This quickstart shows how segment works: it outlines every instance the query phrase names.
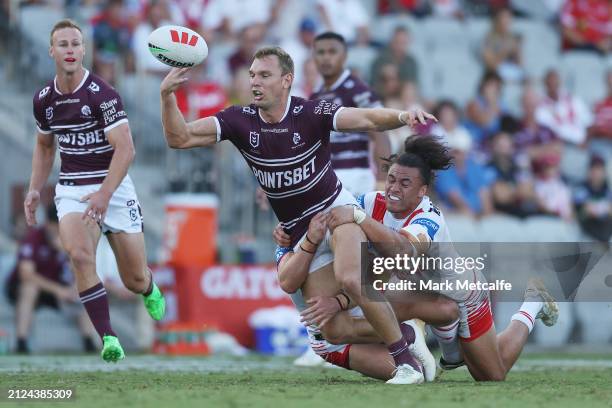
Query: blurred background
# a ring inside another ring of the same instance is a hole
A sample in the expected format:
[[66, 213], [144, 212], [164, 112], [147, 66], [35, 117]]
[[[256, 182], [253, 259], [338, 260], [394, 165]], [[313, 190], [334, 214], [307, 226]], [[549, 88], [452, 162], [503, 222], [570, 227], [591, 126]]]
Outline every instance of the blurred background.
[[[54, 76], [54, 65], [48, 54], [50, 29], [57, 20], [70, 16], [83, 26], [87, 51], [85, 65], [117, 88], [126, 107], [138, 154], [130, 171], [143, 206], [148, 257], [160, 284], [168, 294], [169, 316], [161, 326], [153, 328], [140, 308], [140, 302], [123, 291], [108, 247], [103, 239], [98, 254], [99, 271], [107, 286], [118, 289], [111, 300], [113, 322], [128, 349], [204, 353], [232, 342], [209, 334], [227, 332], [250, 348], [260, 341], [253, 325], [295, 325], [291, 317], [267, 318], [254, 314], [257, 310], [291, 304], [276, 283], [271, 232], [277, 221], [270, 209], [260, 209], [255, 199], [256, 182], [233, 145], [223, 142], [213, 148], [179, 152], [167, 149], [161, 128], [158, 89], [168, 68], [153, 58], [145, 45], [148, 34], [160, 25], [179, 24], [200, 32], [209, 44], [209, 57], [191, 72], [189, 84], [178, 93], [179, 106], [188, 120], [210, 115], [231, 104], [249, 104], [251, 96], [247, 72], [254, 51], [263, 44], [278, 44], [292, 55], [296, 68], [293, 94], [307, 98], [320, 81], [310, 51], [315, 34], [330, 30], [340, 32], [349, 44], [347, 67], [372, 86], [386, 106], [401, 109], [420, 106], [435, 113], [440, 123], [425, 128], [396, 130], [388, 133], [393, 151], [400, 149], [404, 138], [415, 132], [437, 134], [446, 140], [455, 158], [456, 169], [441, 173], [431, 196], [444, 210], [455, 242], [609, 242], [612, 228], [610, 183], [612, 176], [612, 0], [356, 0], [65, 0], [33, 1], [2, 0], [0, 12], [0, 124], [0, 157], [0, 352], [15, 350], [15, 299], [9, 296], [11, 281], [28, 246], [22, 204], [30, 173], [35, 125], [32, 115], [32, 94]], [[609, 346], [612, 339], [612, 308], [610, 303], [563, 303], [560, 323], [543, 335], [537, 330], [532, 342], [547, 347], [580, 344]], [[35, 310], [28, 348], [35, 352], [88, 349], [89, 328], [79, 323], [80, 305], [67, 308], [57, 304]], [[47, 290], [60, 304], [73, 303], [73, 294], [55, 285]], [[504, 328], [515, 306], [499, 305], [496, 316], [498, 327]], [[50, 180], [42, 201], [51, 205], [57, 170]], [[70, 271], [48, 273], [63, 285], [70, 284]], [[289, 334], [274, 344], [289, 347], [299, 334]]]

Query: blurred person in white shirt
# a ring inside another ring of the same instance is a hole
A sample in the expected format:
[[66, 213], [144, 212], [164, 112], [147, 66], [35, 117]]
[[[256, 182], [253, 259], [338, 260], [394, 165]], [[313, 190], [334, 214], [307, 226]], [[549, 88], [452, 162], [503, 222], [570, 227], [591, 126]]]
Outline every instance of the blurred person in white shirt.
[[560, 139], [567, 143], [577, 145], [581, 145], [586, 141], [587, 133], [587, 129], [591, 124], [593, 120], [593, 115], [585, 103], [579, 98], [562, 89], [560, 75], [555, 69], [551, 69], [546, 74], [544, 80], [546, 94], [541, 100], [536, 110], [536, 118], [537, 122], [548, 127], [554, 131]]
[[370, 22], [370, 18], [362, 3], [358, 0], [317, 0], [317, 6], [321, 20], [324, 26], [326, 31], [333, 31], [343, 36], [348, 44], [354, 44], [360, 35], [368, 37], [368, 27]]

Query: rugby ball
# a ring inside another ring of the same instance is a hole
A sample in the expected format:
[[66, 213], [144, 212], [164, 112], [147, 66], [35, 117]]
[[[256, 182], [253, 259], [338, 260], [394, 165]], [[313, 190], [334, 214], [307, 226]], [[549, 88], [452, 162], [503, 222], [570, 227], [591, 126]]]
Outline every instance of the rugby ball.
[[153, 56], [161, 62], [172, 67], [184, 68], [185, 67], [191, 67], [199, 64], [205, 59], [208, 54], [208, 47], [203, 37], [194, 31], [185, 27], [173, 25], [159, 27], [148, 36], [148, 47]]

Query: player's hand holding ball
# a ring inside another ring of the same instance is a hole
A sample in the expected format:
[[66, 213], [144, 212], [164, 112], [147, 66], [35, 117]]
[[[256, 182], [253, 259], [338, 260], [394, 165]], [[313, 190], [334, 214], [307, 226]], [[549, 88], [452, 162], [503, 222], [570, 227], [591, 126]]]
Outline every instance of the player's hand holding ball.
[[208, 54], [208, 47], [204, 38], [194, 31], [184, 27], [173, 25], [159, 27], [149, 35], [148, 42], [149, 49], [153, 56], [161, 62], [173, 68], [163, 81], [160, 87], [162, 94], [166, 95], [173, 92], [185, 82], [187, 81], [185, 74], [189, 68], [198, 65], [205, 59]]

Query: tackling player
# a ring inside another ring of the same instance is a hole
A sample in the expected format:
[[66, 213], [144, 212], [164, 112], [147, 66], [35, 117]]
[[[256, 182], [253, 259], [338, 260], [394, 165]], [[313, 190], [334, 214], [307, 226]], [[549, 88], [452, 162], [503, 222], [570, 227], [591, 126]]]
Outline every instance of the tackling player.
[[[212, 116], [187, 123], [177, 106], [174, 91], [187, 80], [184, 76], [188, 69], [172, 69], [160, 85], [163, 127], [168, 145], [172, 148], [187, 148], [211, 146], [222, 140], [229, 140], [238, 148], [266, 194], [277, 217], [291, 238], [291, 244], [296, 247], [304, 240], [309, 221], [315, 213], [340, 205], [356, 203], [354, 197], [342, 187], [331, 166], [329, 140], [330, 131], [354, 132], [359, 131], [383, 131], [434, 118], [429, 114], [419, 110], [407, 112], [389, 109], [344, 108], [327, 101], [311, 101], [289, 96], [294, 74], [293, 61], [289, 55], [279, 47], [266, 47], [257, 51], [249, 70], [253, 101], [249, 106], [232, 106]], [[398, 382], [415, 383], [422, 374], [409, 367], [414, 362], [391, 307], [385, 302], [374, 302], [361, 296], [359, 261], [354, 256], [365, 237], [357, 225], [346, 224], [337, 228], [329, 244], [319, 246], [310, 268], [314, 271], [333, 267], [336, 279], [362, 309], [366, 317], [389, 348], [397, 366], [408, 367], [398, 371]], [[328, 289], [314, 281], [304, 289], [308, 297], [328, 294]]]
[[46, 182], [52, 169], [55, 153], [56, 136], [61, 158], [61, 167], [59, 181], [56, 187], [55, 202], [58, 213], [61, 242], [69, 257], [74, 271], [80, 298], [96, 330], [103, 341], [102, 358], [109, 363], [124, 359], [124, 352], [111, 326], [106, 292], [95, 271], [95, 253], [100, 234], [105, 233], [114, 252], [123, 283], [132, 292], [142, 294], [146, 308], [153, 319], [160, 320], [165, 313], [165, 301], [147, 266], [141, 211], [133, 183], [127, 172], [134, 156], [134, 147], [126, 114], [120, 97], [112, 87], [83, 67], [84, 48], [82, 32], [79, 26], [70, 20], [62, 20], [54, 25], [50, 35], [50, 55], [55, 61], [56, 77], [34, 95], [33, 109], [37, 127], [36, 143], [33, 154], [31, 180], [24, 204], [26, 220], [29, 226], [36, 225], [35, 211], [40, 201], [40, 190]]
[[[431, 136], [412, 136], [405, 141], [405, 153], [390, 158], [385, 192], [373, 192], [359, 198], [361, 208], [344, 206], [332, 210], [329, 221], [330, 229], [350, 222], [360, 226], [370, 242], [383, 252], [389, 249], [384, 244], [394, 243], [411, 256], [417, 257], [423, 254], [432, 257], [457, 257], [456, 252], [450, 243], [451, 238], [442, 213], [431, 202], [426, 194], [434, 178], [434, 171], [448, 168], [450, 161], [446, 148]], [[462, 357], [475, 380], [502, 381], [519, 356], [533, 327], [535, 320], [539, 318], [547, 326], [555, 325], [558, 317], [558, 307], [541, 282], [530, 281], [525, 293], [525, 300], [520, 309], [512, 318], [508, 327], [498, 335], [494, 326], [488, 291], [453, 290], [441, 292], [458, 302], [461, 317], [455, 327], [448, 327], [444, 334], [437, 333], [437, 337], [446, 336], [446, 342], [441, 341], [443, 356], [449, 365], [458, 366]], [[454, 271], [439, 270], [435, 272], [448, 280], [455, 280]], [[427, 278], [433, 278], [430, 272], [421, 270], [420, 274]], [[459, 339], [460, 353], [455, 340], [457, 334]], [[474, 274], [473, 282], [482, 278]], [[434, 245], [444, 242], [449, 244]]]
[[[330, 135], [332, 166], [344, 187], [356, 196], [375, 190], [375, 180], [384, 185], [385, 175], [382, 169], [382, 158], [390, 156], [390, 144], [387, 134], [382, 132], [340, 132], [332, 131]], [[323, 84], [309, 98], [315, 100], [325, 100], [341, 106], [364, 108], [375, 108], [382, 107], [382, 103], [369, 87], [365, 83], [350, 72], [345, 66], [347, 55], [347, 44], [342, 36], [333, 32], [326, 32], [318, 35], [314, 40], [313, 49], [314, 60], [318, 71], [323, 79]], [[376, 178], [370, 166], [370, 143], [372, 141], [374, 157], [376, 164]]]

